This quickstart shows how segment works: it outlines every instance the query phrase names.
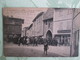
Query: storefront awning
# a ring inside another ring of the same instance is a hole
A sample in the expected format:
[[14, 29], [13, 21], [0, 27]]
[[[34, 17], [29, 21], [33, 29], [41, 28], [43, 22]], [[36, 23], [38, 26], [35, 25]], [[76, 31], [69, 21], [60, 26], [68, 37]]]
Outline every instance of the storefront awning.
[[70, 38], [70, 34], [56, 34], [55, 37], [58, 36], [69, 36]]

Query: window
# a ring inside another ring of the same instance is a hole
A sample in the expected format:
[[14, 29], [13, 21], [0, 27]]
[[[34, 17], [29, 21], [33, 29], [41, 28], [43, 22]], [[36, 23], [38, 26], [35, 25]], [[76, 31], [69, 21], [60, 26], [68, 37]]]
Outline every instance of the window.
[[47, 24], [47, 19], [45, 22], [46, 26]]
[[49, 21], [48, 28], [50, 27], [50, 23]]

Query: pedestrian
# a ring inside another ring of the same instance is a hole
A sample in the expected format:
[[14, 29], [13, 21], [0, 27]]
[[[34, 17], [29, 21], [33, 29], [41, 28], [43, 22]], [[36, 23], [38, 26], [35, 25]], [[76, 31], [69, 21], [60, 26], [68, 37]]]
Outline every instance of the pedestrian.
[[23, 46], [24, 45], [24, 41], [22, 36], [20, 39], [20, 44], [21, 42]]
[[25, 37], [23, 37], [22, 41], [23, 47], [25, 44]]
[[20, 46], [21, 41], [21, 37], [19, 37], [18, 42], [18, 46]]
[[29, 45], [30, 41], [29, 40], [29, 36], [27, 39], [27, 45]]
[[33, 47], [35, 44], [35, 37], [33, 37]]
[[47, 54], [47, 50], [49, 49], [47, 41], [44, 43], [44, 54], [48, 55]]
[[16, 33], [13, 37], [15, 45], [17, 42], [17, 37]]
[[37, 47], [38, 38], [39, 37], [35, 37], [35, 44]]

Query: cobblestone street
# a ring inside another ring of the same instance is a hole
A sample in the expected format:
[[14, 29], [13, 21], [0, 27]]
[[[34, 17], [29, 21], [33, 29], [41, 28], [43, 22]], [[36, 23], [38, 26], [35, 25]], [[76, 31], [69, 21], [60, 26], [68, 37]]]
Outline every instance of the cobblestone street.
[[61, 57], [63, 57], [68, 56], [66, 57], [70, 56], [70, 47], [68, 46], [49, 46], [48, 53], [48, 55], [45, 55], [44, 52], [44, 46], [42, 45], [34, 46], [30, 45], [30, 46], [25, 45], [25, 46], [22, 45], [18, 46], [17, 44], [9, 43], [11, 44], [6, 44], [4, 47], [4, 55], [6, 56], [10, 56], [23, 57], [58, 57], [56, 56]]

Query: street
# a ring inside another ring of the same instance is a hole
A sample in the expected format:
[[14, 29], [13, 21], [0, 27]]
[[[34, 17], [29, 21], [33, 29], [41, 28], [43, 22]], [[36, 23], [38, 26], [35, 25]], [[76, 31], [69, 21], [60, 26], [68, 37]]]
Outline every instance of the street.
[[22, 45], [18, 46], [17, 44], [9, 43], [11, 44], [6, 44], [4, 47], [4, 55], [7, 56], [15, 57], [13, 56], [18, 57], [64, 57], [68, 56], [66, 57], [70, 56], [70, 47], [68, 46], [49, 46], [48, 53], [46, 56], [44, 53], [44, 46], [42, 45], [35, 46], [29, 45], [31, 46], [23, 45], [25, 46]]

